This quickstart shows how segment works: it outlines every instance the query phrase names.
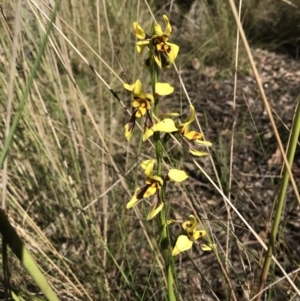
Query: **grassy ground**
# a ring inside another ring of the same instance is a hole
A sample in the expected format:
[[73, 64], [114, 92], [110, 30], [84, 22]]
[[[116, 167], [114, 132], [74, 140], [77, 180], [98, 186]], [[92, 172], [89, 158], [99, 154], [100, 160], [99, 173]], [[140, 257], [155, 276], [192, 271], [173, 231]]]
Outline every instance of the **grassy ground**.
[[[145, 220], [150, 206], [145, 200], [132, 210], [126, 210], [126, 205], [141, 177], [140, 162], [154, 156], [153, 146], [149, 142], [141, 143], [137, 128], [130, 144], [124, 139], [124, 126], [129, 117], [131, 101], [121, 81], [133, 83], [137, 78], [146, 79], [141, 58], [136, 54], [132, 22], [137, 21], [149, 30], [152, 23], [151, 14], [144, 2], [115, 0], [99, 2], [83, 0], [75, 2], [62, 1], [59, 15], [28, 97], [2, 172], [2, 201], [11, 222], [25, 243], [61, 300], [166, 300], [166, 276], [158, 245], [157, 222]], [[257, 292], [257, 287], [265, 256], [262, 242], [267, 243], [274, 217], [283, 162], [243, 46], [239, 50], [237, 79], [234, 72], [237, 39], [235, 22], [228, 4], [197, 1], [189, 7], [175, 5], [159, 7], [149, 2], [157, 21], [162, 24], [162, 13], [169, 13], [175, 41], [181, 47], [177, 62], [178, 73], [173, 68], [161, 76], [176, 88], [174, 94], [163, 99], [162, 107], [188, 115], [188, 98], [194, 104], [202, 131], [213, 144], [209, 156], [194, 160], [183, 151], [177, 150], [171, 153], [180, 168], [186, 169], [190, 177], [185, 186], [173, 186], [169, 192], [173, 210], [170, 218], [185, 219], [192, 211], [199, 216], [202, 224], [217, 247], [215, 252], [203, 252], [196, 243], [192, 250], [175, 257], [176, 281], [181, 300], [251, 300]], [[3, 142], [18, 108], [29, 73], [40, 47], [49, 10], [42, 3], [38, 6], [32, 1], [24, 2], [18, 12], [18, 1], [2, 4], [1, 27], [0, 103], [2, 107], [1, 132]], [[299, 62], [285, 56], [258, 49], [253, 45], [253, 52], [282, 141], [286, 147], [299, 92]], [[286, 273], [291, 273], [291, 280], [299, 287], [298, 270], [299, 262], [299, 222], [298, 203], [291, 187], [287, 193], [274, 254]], [[44, 300], [39, 289], [10, 251], [8, 258], [11, 288], [25, 300]], [[272, 262], [266, 285], [265, 300], [300, 300], [278, 266]], [[300, 176], [299, 146], [292, 170], [296, 183]], [[246, 16], [256, 9], [252, 1], [246, 1], [241, 12]], [[261, 240], [256, 238], [236, 212], [241, 214]], [[249, 36], [257, 24], [246, 19]], [[0, 298], [4, 301], [4, 278], [1, 274]], [[171, 233], [173, 240], [180, 229], [174, 226]], [[109, 86], [117, 93], [120, 102], [110, 93]], [[229, 206], [226, 199], [231, 201], [233, 208]]]

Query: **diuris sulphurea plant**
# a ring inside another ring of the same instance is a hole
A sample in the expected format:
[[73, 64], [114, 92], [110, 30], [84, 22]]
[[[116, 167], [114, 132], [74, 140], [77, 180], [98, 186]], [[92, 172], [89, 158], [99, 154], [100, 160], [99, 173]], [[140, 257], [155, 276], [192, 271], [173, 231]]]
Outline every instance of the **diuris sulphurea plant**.
[[142, 161], [141, 166], [145, 177], [143, 186], [138, 186], [127, 204], [127, 210], [140, 203], [144, 199], [152, 199], [147, 219], [150, 220], [156, 217], [159, 225], [159, 241], [168, 277], [168, 292], [169, 300], [176, 300], [173, 284], [174, 264], [172, 257], [190, 249], [197, 240], [206, 235], [206, 231], [198, 229], [199, 222], [194, 215], [189, 215], [188, 219], [182, 222], [182, 233], [172, 243], [169, 233], [169, 225], [177, 221], [168, 219], [173, 198], [168, 196], [167, 186], [171, 183], [181, 183], [188, 180], [188, 175], [185, 171], [174, 168], [167, 170], [163, 167], [163, 157], [168, 151], [170, 139], [164, 139], [167, 135], [189, 145], [189, 152], [194, 156], [203, 156], [209, 154], [199, 149], [200, 146], [211, 146], [211, 142], [203, 140], [203, 134], [190, 129], [192, 123], [195, 119], [196, 112], [194, 107], [190, 105], [190, 114], [185, 121], [180, 121], [180, 114], [173, 112], [160, 112], [160, 105], [161, 97], [172, 94], [174, 89], [170, 84], [158, 81], [160, 70], [169, 71], [177, 58], [179, 51], [179, 46], [168, 41], [172, 35], [172, 27], [167, 16], [163, 14], [163, 19], [165, 23], [165, 30], [158, 24], [154, 24], [149, 34], [136, 22], [132, 23], [137, 40], [136, 49], [140, 55], [147, 50], [148, 56], [144, 62], [145, 69], [150, 74], [149, 89], [139, 78], [132, 84], [124, 84], [124, 88], [131, 92], [132, 104], [132, 114], [128, 122], [125, 126], [125, 139], [130, 140], [137, 122], [143, 119], [143, 130], [142, 137], [143, 143], [152, 138], [155, 150], [155, 158]]

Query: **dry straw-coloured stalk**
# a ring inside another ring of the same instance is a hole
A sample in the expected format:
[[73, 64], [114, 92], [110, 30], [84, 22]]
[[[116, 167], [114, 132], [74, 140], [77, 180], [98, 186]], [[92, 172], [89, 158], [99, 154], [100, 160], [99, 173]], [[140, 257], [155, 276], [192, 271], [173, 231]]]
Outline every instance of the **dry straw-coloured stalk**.
[[[0, 211], [1, 216], [0, 217], [1, 224], [0, 225], [0, 229], [3, 239], [3, 241], [9, 245], [13, 252], [21, 262], [31, 276], [47, 298], [51, 301], [58, 301], [59, 299], [49, 284], [32, 256], [25, 246], [21, 239], [10, 223], [2, 208]], [[3, 167], [4, 162], [10, 147], [18, 124], [22, 115], [29, 92], [33, 83], [33, 80], [37, 72], [46, 48], [50, 33], [53, 27], [53, 23], [60, 6], [60, 0], [56, 0], [54, 9], [51, 14], [49, 23], [48, 23], [45, 34], [42, 41], [33, 66], [29, 75], [28, 80], [24, 88], [17, 113], [14, 117], [12, 124], [7, 134], [2, 151], [0, 155], [0, 166]]]

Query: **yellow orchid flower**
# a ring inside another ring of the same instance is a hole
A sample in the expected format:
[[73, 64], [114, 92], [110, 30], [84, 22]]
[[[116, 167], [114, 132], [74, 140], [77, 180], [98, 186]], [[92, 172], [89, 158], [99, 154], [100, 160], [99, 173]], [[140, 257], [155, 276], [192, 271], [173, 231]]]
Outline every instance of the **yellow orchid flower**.
[[[165, 31], [164, 32], [159, 24], [154, 24], [154, 31], [152, 36], [147, 35], [140, 25], [136, 22], [133, 23], [133, 25], [136, 37], [141, 40], [136, 43], [136, 48], [138, 53], [142, 53], [146, 46], [149, 50], [154, 48], [153, 55], [155, 60], [158, 66], [163, 69], [170, 68], [174, 62], [178, 54], [179, 50], [178, 45], [167, 42], [170, 35], [171, 35], [172, 29], [168, 18], [166, 15], [162, 15], [166, 25]], [[149, 57], [146, 61], [146, 66], [149, 66]]]
[[125, 84], [123, 85], [125, 89], [131, 92], [133, 96], [132, 106], [133, 108], [133, 112], [128, 123], [125, 126], [125, 138], [130, 141], [135, 126], [136, 118], [139, 118], [146, 115], [145, 125], [146, 123], [150, 128], [153, 124], [151, 117], [149, 113], [153, 104], [154, 104], [154, 98], [152, 94], [148, 94], [144, 92], [141, 81], [138, 79], [133, 85]]
[[195, 217], [193, 216], [195, 215], [190, 215], [188, 220], [182, 223], [182, 227], [191, 239], [196, 240], [205, 235], [206, 234], [205, 231], [201, 230], [196, 230], [197, 227], [199, 223]]
[[178, 236], [175, 246], [172, 252], [172, 256], [176, 256], [180, 253], [190, 249], [195, 241], [202, 237], [206, 235], [206, 231], [202, 230], [197, 230], [197, 227], [199, 223], [193, 215], [189, 215], [189, 220], [185, 221], [182, 223], [182, 227], [184, 231], [184, 234]]
[[162, 15], [166, 25], [166, 29], [163, 33], [161, 26], [159, 24], [155, 24], [154, 27], [154, 34], [151, 36], [147, 35], [143, 29], [137, 22], [133, 22], [134, 31], [137, 38], [141, 40], [136, 43], [138, 53], [142, 53], [145, 46], [149, 45], [152, 39], [159, 38], [164, 42], [166, 42], [171, 33], [172, 29], [168, 18], [166, 15]]
[[148, 94], [144, 92], [142, 84], [139, 79], [133, 84], [123, 84], [124, 88], [132, 93], [133, 97], [132, 106], [134, 110], [129, 121], [125, 126], [125, 139], [130, 140], [135, 126], [136, 118], [139, 118], [145, 116], [144, 129], [144, 137], [147, 135], [154, 124], [151, 117], [150, 112], [151, 108], [154, 103], [154, 99], [159, 96], [164, 96], [173, 93], [174, 89], [172, 86], [167, 83], [156, 83], [154, 97], [152, 94]]
[[213, 146], [211, 142], [203, 140], [203, 134], [195, 131], [189, 131], [189, 126], [195, 119], [195, 110], [193, 106], [191, 106], [191, 114], [184, 123], [175, 124], [175, 123], [170, 117], [176, 118], [179, 117], [179, 113], [166, 113], [159, 116], [160, 121], [155, 124], [144, 132], [143, 141], [147, 140], [150, 137], [156, 132], [171, 133], [175, 133], [177, 132], [190, 141], [189, 145], [189, 149], [190, 153], [196, 156], [201, 156], [208, 155], [208, 153], [203, 151], [198, 150], [194, 145], [208, 146], [206, 147]]
[[145, 191], [143, 195], [143, 198], [145, 198], [149, 197], [153, 195], [159, 190], [160, 190], [163, 184], [163, 179], [159, 176], [154, 174], [153, 170], [156, 162], [155, 158], [150, 160], [146, 160], [142, 162], [141, 166], [144, 170], [144, 172], [147, 177], [146, 182], [146, 186], [144, 187], [148, 187]]
[[174, 62], [178, 54], [179, 50], [179, 46], [168, 42], [164, 42], [162, 38], [160, 37], [156, 37], [153, 41], [155, 51], [154, 52], [154, 57], [155, 61], [159, 67], [163, 69], [167, 69], [171, 67], [171, 66]]
[[159, 67], [165, 69], [170, 67], [174, 62], [177, 56], [179, 51], [179, 47], [175, 44], [174, 44], [167, 42], [168, 39], [171, 34], [172, 30], [168, 17], [166, 15], [162, 15], [165, 22], [166, 28], [164, 32], [162, 30], [160, 25], [156, 24], [154, 27], [154, 34], [152, 37], [153, 44], [155, 49], [154, 56], [154, 58], [156, 62]]
[[165, 204], [161, 201], [160, 194], [160, 190], [164, 183], [164, 181], [168, 181], [181, 182], [187, 179], [188, 175], [183, 171], [176, 169], [170, 169], [168, 176], [164, 178], [154, 173], [154, 167], [156, 163], [156, 159], [150, 159], [142, 162], [141, 166], [146, 176], [146, 180], [145, 181], [146, 185], [141, 188], [139, 187], [136, 189], [134, 194], [128, 203], [127, 202], [126, 208], [129, 209], [136, 205], [140, 201], [145, 198], [155, 195], [154, 201], [152, 204], [151, 209], [148, 215], [147, 219], [151, 219], [155, 216], [160, 212], [164, 205]]
[[172, 28], [169, 21], [168, 17], [165, 15], [163, 15], [163, 18], [165, 22], [166, 28], [167, 29], [163, 32], [161, 27], [159, 24], [155, 24], [154, 27], [154, 32], [153, 36], [151, 36], [147, 35], [143, 29], [137, 22], [133, 22], [134, 31], [137, 38], [141, 40], [145, 40], [149, 42], [151, 39], [152, 38], [160, 37], [164, 38], [164, 41], [168, 41], [167, 40], [170, 35], [172, 31]]
[[202, 140], [203, 136], [203, 134], [195, 131], [189, 131], [189, 126], [195, 119], [195, 110], [194, 106], [190, 105], [191, 110], [191, 114], [190, 115], [185, 122], [181, 123], [177, 126], [178, 130], [179, 133], [183, 136], [189, 140], [191, 140], [196, 143], [199, 144], [207, 146], [211, 146], [212, 145], [210, 142]]
[[147, 198], [155, 194], [156, 194], [157, 201], [155, 207], [154, 205], [148, 216], [149, 218], [149, 215], [152, 219], [162, 208], [159, 192], [164, 182], [162, 178], [154, 173], [154, 171], [153, 171], [156, 161], [155, 159], [149, 159], [151, 160], [146, 160], [142, 162], [141, 166], [147, 178], [146, 179], [146, 184], [144, 187], [136, 189], [135, 193], [131, 199], [127, 204], [127, 209], [131, 208], [144, 198]]
[[146, 94], [143, 89], [141, 81], [139, 79], [133, 84], [131, 85], [127, 84], [123, 84], [124, 88], [132, 92], [133, 96], [133, 100], [132, 105], [134, 109], [134, 113], [137, 118], [141, 117], [145, 115], [147, 110], [151, 110], [151, 105], [154, 104], [154, 98], [152, 94]]
[[208, 155], [208, 153], [206, 152], [201, 151], [197, 150], [194, 146], [196, 144], [198, 145], [205, 146], [209, 147], [212, 146], [212, 143], [208, 141], [204, 141], [203, 138], [203, 134], [199, 132], [193, 131], [189, 131], [189, 126], [195, 119], [195, 110], [194, 106], [190, 105], [191, 110], [191, 114], [190, 115], [185, 122], [181, 123], [177, 125], [178, 131], [181, 135], [190, 141], [194, 144], [190, 144], [190, 153], [196, 156], [201, 156]]

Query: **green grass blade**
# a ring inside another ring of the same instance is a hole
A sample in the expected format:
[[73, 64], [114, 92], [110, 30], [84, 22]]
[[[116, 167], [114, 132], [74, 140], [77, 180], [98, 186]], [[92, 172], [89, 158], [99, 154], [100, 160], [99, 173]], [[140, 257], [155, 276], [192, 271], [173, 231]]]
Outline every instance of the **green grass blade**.
[[0, 208], [0, 231], [7, 244], [9, 245], [15, 255], [16, 255], [28, 272], [32, 277], [36, 283], [41, 289], [47, 298], [51, 301], [60, 301], [56, 295], [48, 283], [46, 279], [38, 267], [35, 261], [29, 252], [24, 245], [22, 241], [16, 231], [10, 223], [4, 211]]
[[[271, 258], [273, 254], [274, 247], [280, 221], [284, 204], [287, 189], [289, 180], [289, 174], [285, 167], [284, 171], [281, 188], [279, 194], [275, 216], [271, 232], [270, 237], [267, 254], [266, 253], [264, 265], [262, 271], [260, 280], [260, 284], [258, 292], [262, 291], [267, 278], [268, 273], [271, 262]], [[300, 131], [300, 95], [298, 101], [296, 112], [295, 114], [291, 132], [291, 137], [287, 152], [287, 159], [290, 167], [292, 166], [297, 145]], [[255, 300], [260, 300], [260, 296]]]

